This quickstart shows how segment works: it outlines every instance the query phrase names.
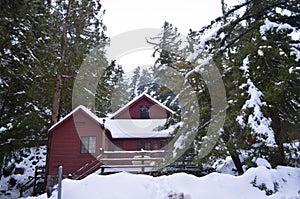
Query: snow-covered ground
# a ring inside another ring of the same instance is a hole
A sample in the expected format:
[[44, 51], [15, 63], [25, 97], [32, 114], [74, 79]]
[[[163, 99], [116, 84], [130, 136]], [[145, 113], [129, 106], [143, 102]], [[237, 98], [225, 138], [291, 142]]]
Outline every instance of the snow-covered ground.
[[[19, 186], [23, 184], [29, 180], [29, 178], [34, 176], [35, 166], [45, 166], [46, 160], [46, 146], [42, 146], [38, 148], [34, 147], [27, 149], [23, 149], [15, 154], [15, 157], [11, 158], [10, 161], [5, 164], [6, 170], [9, 170], [8, 174], [0, 177], [0, 199], [14, 199], [19, 197]], [[28, 190], [28, 193], [24, 193], [25, 196], [31, 193], [32, 190]]]
[[[244, 175], [240, 176], [235, 176], [227, 174], [212, 173], [203, 177], [196, 177], [192, 175], [181, 173], [174, 174], [167, 176], [154, 177], [146, 175], [125, 173], [125, 172], [104, 176], [93, 174], [82, 180], [75, 180], [65, 179], [62, 183], [62, 199], [80, 199], [84, 198], [95, 199], [209, 199], [218, 199], [222, 198], [231, 199], [300, 199], [298, 192], [300, 189], [300, 168], [284, 167], [280, 166], [275, 169], [270, 169], [264, 166], [257, 167], [248, 169]], [[36, 197], [30, 197], [30, 199], [47, 199], [47, 194]], [[57, 199], [57, 191], [54, 191], [51, 197], [53, 199]]]
[[[229, 157], [216, 167], [217, 172], [201, 177], [196, 177], [192, 175], [181, 173], [174, 174], [167, 176], [154, 177], [140, 174], [131, 174], [125, 172], [104, 176], [93, 174], [82, 180], [73, 180], [67, 179], [63, 180], [63, 188], [62, 199], [80, 199], [84, 198], [93, 199], [203, 199], [210, 198], [247, 199], [300, 199], [298, 192], [300, 189], [300, 168], [296, 168], [279, 166], [275, 169], [271, 169], [271, 165], [264, 159], [258, 158], [252, 161], [258, 166], [248, 169], [243, 176], [235, 176], [234, 165], [230, 157]], [[22, 152], [25, 157], [10, 160], [15, 166], [10, 175], [6, 177], [4, 175], [0, 180], [0, 199], [15, 199], [19, 197], [18, 184], [22, 184], [27, 180], [29, 176], [33, 176], [34, 171], [34, 167], [45, 164], [45, 158], [46, 147], [34, 148]], [[47, 199], [47, 194], [36, 197], [30, 197], [26, 199]], [[54, 189], [51, 199], [57, 199], [57, 191]], [[17, 184], [13, 186], [9, 183], [13, 177]], [[22, 173], [16, 171], [22, 168]]]

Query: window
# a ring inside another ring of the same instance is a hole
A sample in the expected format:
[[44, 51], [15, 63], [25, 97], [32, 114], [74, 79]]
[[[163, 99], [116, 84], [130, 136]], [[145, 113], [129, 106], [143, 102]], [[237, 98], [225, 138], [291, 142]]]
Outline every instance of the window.
[[95, 153], [96, 151], [96, 137], [94, 136], [83, 136], [85, 137], [81, 137], [81, 140], [80, 153], [83, 154]]
[[140, 119], [149, 119], [150, 118], [149, 115], [149, 107], [145, 105], [141, 105], [139, 111], [140, 109]]
[[140, 141], [142, 142], [138, 142], [137, 145], [137, 150], [143, 150], [141, 149], [147, 150], [151, 150], [151, 142], [147, 141]]

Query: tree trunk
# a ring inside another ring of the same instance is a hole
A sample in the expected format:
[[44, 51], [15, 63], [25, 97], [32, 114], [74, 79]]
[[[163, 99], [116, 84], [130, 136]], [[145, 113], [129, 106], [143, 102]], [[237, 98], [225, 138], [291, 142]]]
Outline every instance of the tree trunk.
[[59, 106], [61, 97], [62, 85], [62, 78], [61, 74], [57, 74], [56, 77], [56, 88], [53, 99], [52, 106], [51, 124], [51, 126], [57, 122], [58, 121], [59, 113]]
[[275, 141], [278, 146], [277, 155], [278, 155], [276, 159], [276, 165], [286, 165], [286, 160], [284, 152], [284, 148], [283, 144], [284, 142], [284, 138], [285, 138], [283, 133], [281, 130], [281, 122], [279, 113], [277, 108], [273, 107], [272, 109], [271, 107], [271, 111], [272, 127], [274, 132], [275, 140]]
[[51, 126], [58, 122], [59, 113], [61, 96], [63, 83], [62, 82], [62, 74], [60, 73], [60, 69], [64, 67], [65, 67], [65, 55], [66, 47], [65, 49], [67, 38], [67, 20], [70, 14], [71, 8], [72, 0], [69, 0], [66, 14], [61, 37], [61, 41], [60, 58], [61, 58], [60, 63], [57, 70], [56, 79], [56, 89], [53, 97], [52, 108], [51, 122]]
[[238, 175], [242, 175], [244, 172], [242, 167], [242, 163], [241, 162], [238, 154], [233, 152], [230, 152], [230, 155], [233, 161], [238, 173]]
[[5, 157], [5, 153], [2, 148], [1, 150], [0, 148], [0, 180], [2, 178], [4, 165]]

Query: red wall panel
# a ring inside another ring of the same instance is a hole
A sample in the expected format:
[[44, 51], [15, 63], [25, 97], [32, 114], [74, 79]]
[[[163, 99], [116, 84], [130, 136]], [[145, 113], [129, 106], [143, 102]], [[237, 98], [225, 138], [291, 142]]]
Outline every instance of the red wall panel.
[[[88, 162], [92, 161], [95, 157], [99, 155], [99, 150], [102, 146], [101, 137], [102, 139], [102, 131], [101, 127], [98, 122], [94, 120], [89, 116], [85, 113], [79, 109], [75, 114], [64, 121], [58, 126], [50, 132], [52, 136], [48, 167], [49, 169], [49, 175], [57, 175], [58, 166], [61, 165], [63, 166], [63, 174], [67, 175], [74, 172], [80, 168]], [[96, 154], [80, 154], [80, 136], [96, 136]], [[80, 122], [80, 126], [75, 126], [75, 122]]]
[[149, 113], [150, 119], [162, 119], [167, 118], [170, 116], [170, 112], [169, 112], [153, 101], [144, 96], [145, 97], [142, 97], [134, 103], [132, 104], [128, 107], [115, 116], [114, 119], [140, 119], [140, 106], [145, 105], [149, 107], [150, 108]]

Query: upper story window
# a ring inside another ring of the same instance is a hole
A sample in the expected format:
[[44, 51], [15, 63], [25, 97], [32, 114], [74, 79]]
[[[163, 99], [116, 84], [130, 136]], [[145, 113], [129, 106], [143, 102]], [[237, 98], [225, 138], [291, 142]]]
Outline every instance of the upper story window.
[[80, 153], [83, 154], [95, 153], [96, 151], [96, 137], [94, 136], [84, 136], [80, 138], [82, 139], [81, 140]]
[[145, 105], [141, 105], [139, 111], [140, 109], [140, 119], [149, 119], [150, 118], [149, 115], [149, 107]]
[[137, 150], [139, 150], [139, 151], [143, 149], [144, 150], [151, 150], [151, 142], [149, 141], [139, 141], [137, 144]]

